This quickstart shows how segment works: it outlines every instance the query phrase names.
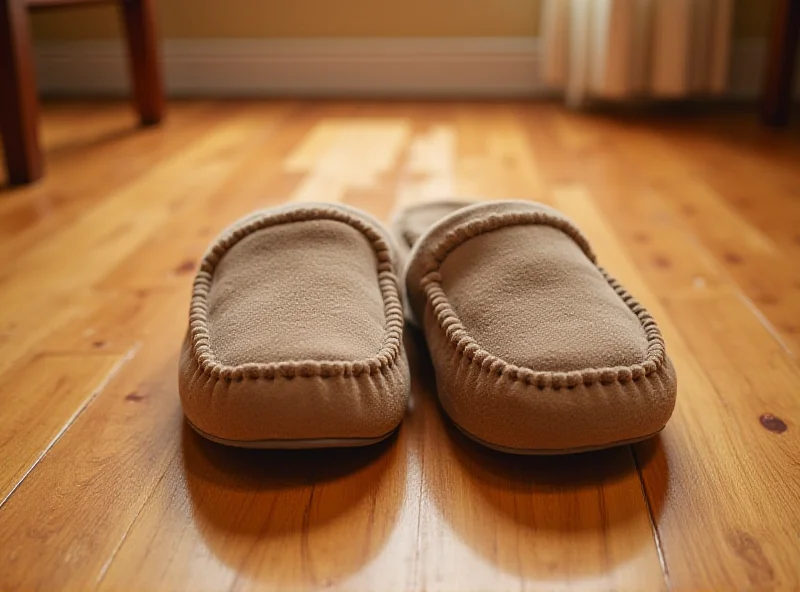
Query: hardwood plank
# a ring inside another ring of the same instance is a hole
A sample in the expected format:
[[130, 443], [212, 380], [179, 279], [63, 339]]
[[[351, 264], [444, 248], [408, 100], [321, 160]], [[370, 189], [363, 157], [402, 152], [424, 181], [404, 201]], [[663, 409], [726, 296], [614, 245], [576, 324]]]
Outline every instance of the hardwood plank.
[[[308, 174], [290, 198], [294, 201], [309, 201], [340, 202], [349, 188], [367, 188], [373, 185], [379, 176], [387, 171], [394, 161], [408, 134], [408, 123], [402, 119], [368, 119], [359, 118], [351, 120], [322, 121], [319, 125], [334, 128], [320, 130], [317, 134], [329, 138], [330, 143], [316, 159]], [[296, 173], [298, 163], [302, 163], [308, 148], [301, 146], [299, 154], [289, 154], [286, 164], [287, 169]], [[310, 142], [319, 142], [313, 136]]]
[[[130, 115], [117, 109], [108, 116], [110, 120], [105, 123], [105, 115], [101, 115], [102, 124], [93, 124], [94, 119], [90, 111], [73, 113], [78, 119], [87, 121], [82, 132], [72, 138], [71, 142], [56, 146], [47, 155], [50, 174], [39, 183], [8, 193], [3, 193], [0, 202], [0, 229], [6, 238], [0, 245], [0, 255], [6, 259], [12, 259], [31, 248], [39, 241], [83, 215], [88, 208], [158, 164], [173, 157], [175, 152], [196, 141], [226, 118], [218, 113], [212, 114], [207, 105], [200, 104], [174, 110], [170, 120], [160, 127], [137, 131], [130, 127]], [[49, 121], [45, 121], [45, 138], [47, 134]]]
[[399, 179], [395, 201], [396, 207], [404, 207], [417, 203], [456, 196], [454, 170], [456, 133], [452, 126], [442, 123], [438, 123], [427, 130], [418, 132], [410, 139], [404, 159], [404, 164], [400, 166]]
[[[657, 528], [670, 585], [677, 589], [735, 589], [746, 581], [750, 587], [792, 590], [800, 583], [796, 567], [800, 562], [800, 548], [796, 545], [797, 531], [792, 525], [800, 521], [800, 508], [795, 501], [800, 490], [800, 477], [795, 469], [800, 457], [800, 441], [794, 430], [775, 434], [781, 423], [765, 416], [790, 419], [800, 413], [800, 403], [786, 394], [800, 389], [800, 373], [790, 357], [743, 301], [730, 287], [651, 292], [644, 276], [656, 273], [651, 267], [641, 271], [633, 263], [604, 216], [584, 190], [572, 189], [558, 193], [555, 203], [583, 227], [604, 264], [654, 313], [665, 335], [668, 351], [677, 368], [680, 388], [675, 415], [659, 439], [634, 447]], [[651, 240], [659, 242], [658, 233], [652, 233]]]
[[123, 291], [94, 291], [86, 295], [75, 314], [58, 327], [54, 327], [40, 339], [29, 345], [16, 362], [23, 365], [27, 360], [41, 355], [96, 354], [124, 356], [141, 347], [143, 342], [158, 336], [148, 320], [160, 311], [165, 302], [172, 302], [176, 317], [181, 318], [188, 315], [188, 296], [191, 286], [187, 280], [184, 286], [155, 287]]
[[459, 137], [458, 180], [458, 194], [483, 199], [523, 199], [546, 200], [542, 170], [530, 150], [525, 131], [521, 129], [513, 111], [502, 105], [492, 106], [460, 106], [458, 111], [457, 126]]
[[144, 320], [142, 328], [150, 334], [136, 353], [40, 461], [0, 510], [0, 588], [6, 590], [29, 589], [86, 589], [94, 586], [169, 463], [180, 440], [182, 418], [175, 388], [176, 353], [185, 327], [185, 315], [176, 314], [185, 298], [182, 294], [161, 300], [159, 310]]
[[268, 452], [231, 450], [207, 443], [184, 425], [180, 449], [139, 516], [101, 581], [100, 590], [128, 587], [153, 590], [184, 588], [225, 589], [295, 589], [317, 586], [340, 589], [371, 589], [379, 581], [382, 589], [405, 589], [406, 573], [397, 567], [413, 552], [413, 522], [400, 531], [394, 529], [401, 509], [415, 503], [406, 496], [405, 433], [379, 446], [352, 451]]
[[276, 109], [273, 117], [258, 122], [258, 138], [238, 160], [225, 181], [214, 190], [195, 199], [184, 208], [180, 217], [171, 219], [148, 239], [144, 245], [127, 256], [97, 285], [101, 288], [112, 290], [123, 288], [142, 289], [180, 287], [188, 296], [194, 272], [210, 241], [232, 222], [255, 210], [282, 203], [296, 189], [301, 177], [295, 173], [286, 174], [280, 161], [289, 150], [293, 149], [312, 125], [313, 111]]
[[[56, 304], [55, 317], [62, 317], [83, 299], [81, 290], [97, 283], [166, 223], [193, 202], [214, 193], [238, 165], [238, 157], [246, 154], [259, 135], [255, 119], [242, 116], [239, 120], [234, 119], [221, 129], [212, 132], [183, 153], [157, 166], [145, 175], [108, 196], [101, 204], [87, 212], [75, 222], [50, 235], [17, 259], [6, 262], [0, 272], [0, 321], [5, 321], [5, 340], [15, 356], [21, 352], [13, 340], [20, 337], [29, 343], [47, 332], [48, 323], [41, 323], [37, 313], [48, 310], [48, 304]], [[80, 253], [91, 253], [92, 265], [85, 265]], [[229, 158], [219, 159], [220, 154], [227, 154]]]
[[32, 347], [50, 334], [87, 310], [88, 304], [81, 302], [82, 295], [75, 293], [62, 297], [52, 297], [45, 308], [46, 314], [42, 316], [42, 300], [32, 297], [26, 292], [3, 299], [5, 307], [0, 309], [0, 376], [9, 369], [14, 370], [17, 362], [31, 351]]
[[[646, 239], [647, 228], [654, 224], [675, 229], [675, 240], [663, 243], [671, 250], [687, 243], [676, 235], [688, 234], [705, 247], [702, 256], [716, 260], [717, 273], [731, 278], [762, 313], [797, 357], [800, 350], [800, 278], [795, 255], [784, 246], [776, 243], [771, 232], [762, 231], [745, 212], [736, 209], [702, 177], [698, 176], [687, 164], [686, 152], [670, 148], [656, 135], [643, 129], [629, 131], [608, 120], [575, 119], [562, 115], [563, 125], [571, 129], [570, 123], [587, 134], [618, 140], [606, 150], [593, 150], [588, 154], [584, 177], [595, 196], [603, 203], [613, 207], [612, 223], [620, 232], [635, 233]], [[664, 206], [646, 225], [628, 210], [637, 207], [645, 194], [653, 192], [661, 196]], [[718, 164], [714, 178], [725, 179], [727, 187], [744, 181], [753, 185], [755, 172], [752, 166], [734, 160], [730, 174], [721, 174]], [[685, 255], [677, 253], [671, 258], [663, 249], [651, 262], [656, 266]], [[767, 194], [760, 198], [759, 204], [768, 204], [772, 198]], [[663, 219], [667, 211], [675, 215], [666, 224]], [[770, 179], [762, 169], [759, 178]], [[792, 218], [792, 212], [784, 210], [786, 218]]]
[[[49, 101], [45, 100], [41, 115], [41, 144], [49, 160], [56, 156], [63, 158], [71, 154], [74, 149], [94, 141], [99, 137], [114, 134], [132, 119], [127, 109], [117, 101]], [[19, 191], [14, 194], [23, 194], [27, 191]]]
[[[672, 580], [678, 585], [695, 585], [698, 581], [714, 587], [734, 587], [746, 581], [753, 588], [791, 590], [800, 587], [800, 548], [797, 543], [800, 508], [796, 500], [800, 498], [800, 439], [793, 419], [800, 415], [800, 401], [785, 394], [800, 391], [800, 373], [785, 352], [736, 294], [724, 293], [665, 300], [668, 312], [680, 326], [692, 353], [705, 370], [718, 395], [711, 400], [696, 402], [699, 425], [688, 434], [682, 451], [712, 449], [704, 454], [706, 466], [701, 475], [711, 482], [699, 491], [687, 495], [685, 501], [695, 505], [702, 535], [686, 532], [686, 508], [665, 512], [660, 534]], [[715, 557], [707, 558], [701, 568], [694, 562], [699, 553], [708, 553], [708, 543], [717, 540]], [[672, 481], [688, 483], [701, 476], [695, 467]], [[649, 492], [656, 483], [645, 474], [645, 482]], [[724, 495], [725, 504], [718, 503]]]
[[0, 420], [4, 436], [0, 441], [0, 450], [6, 459], [0, 466], [0, 505], [32, 467], [47, 451], [128, 360], [137, 352], [141, 345], [153, 332], [148, 320], [167, 302], [176, 302], [165, 292], [151, 294], [141, 290], [130, 294], [92, 294], [82, 308], [59, 327], [51, 327], [50, 333], [22, 348], [10, 370], [0, 375], [9, 385], [0, 394], [0, 407], [5, 411]]
[[116, 355], [84, 355], [63, 354], [36, 356], [14, 372], [0, 393], [0, 406], [3, 410], [0, 420], [0, 507], [29, 471], [65, 431], [69, 425], [102, 389], [104, 385], [119, 369], [127, 358]]
[[[250, 126], [231, 122], [224, 127], [211, 133], [179, 155], [155, 167], [144, 176], [111, 195], [72, 224], [44, 240], [6, 267], [4, 290], [11, 290], [9, 279], [26, 288], [51, 286], [64, 291], [78, 285], [87, 285], [110, 269], [119, 258], [143, 242], [157, 226], [177, 213], [188, 203], [212, 191], [222, 182], [237, 163], [235, 156], [237, 152], [244, 154], [254, 133]], [[86, 266], [78, 259], [64, 256], [64, 245], [69, 245], [72, 252], [93, 253], [92, 266]], [[218, 158], [227, 151], [232, 152], [227, 159]]]
[[[691, 185], [682, 188], [673, 187], [669, 193], [680, 191], [693, 205], [691, 210], [683, 209], [683, 218], [719, 264], [766, 319], [791, 350], [796, 358], [800, 359], [800, 271], [794, 257], [789, 256], [771, 240], [738, 216], [731, 220], [724, 219], [733, 216], [713, 195], [704, 191], [693, 191]], [[665, 201], [668, 209], [674, 212], [680, 211], [683, 200], [671, 196]]]
[[[413, 102], [402, 105], [402, 116], [407, 131], [395, 151], [395, 161], [393, 165], [376, 176], [370, 186], [348, 187], [342, 199], [343, 203], [364, 209], [381, 219], [388, 221], [399, 206], [420, 200], [425, 195], [436, 198], [453, 194], [451, 188], [451, 173], [448, 169], [451, 159], [448, 147], [452, 141], [452, 118], [446, 109], [430, 109], [429, 105]], [[386, 107], [376, 104], [369, 107], [362, 116], [366, 114], [387, 116]], [[430, 161], [414, 157], [421, 152], [425, 152], [435, 160]]]

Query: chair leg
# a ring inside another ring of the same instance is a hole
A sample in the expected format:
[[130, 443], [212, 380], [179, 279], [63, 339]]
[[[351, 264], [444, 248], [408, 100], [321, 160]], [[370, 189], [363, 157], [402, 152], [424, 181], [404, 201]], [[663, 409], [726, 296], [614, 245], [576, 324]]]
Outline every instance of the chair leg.
[[153, 3], [153, 0], [122, 0], [122, 14], [126, 35], [131, 71], [134, 103], [143, 125], [151, 125], [160, 122], [164, 114], [165, 104], [160, 62], [158, 52], [158, 44]]
[[800, 0], [778, 0], [774, 14], [764, 89], [762, 99], [762, 121], [768, 125], [780, 126], [788, 123], [792, 105], [792, 96], [796, 57], [800, 27]]
[[38, 138], [38, 102], [27, 9], [23, 0], [0, 0], [0, 125], [9, 180], [11, 184], [22, 184], [31, 182], [41, 177], [43, 172], [43, 159]]

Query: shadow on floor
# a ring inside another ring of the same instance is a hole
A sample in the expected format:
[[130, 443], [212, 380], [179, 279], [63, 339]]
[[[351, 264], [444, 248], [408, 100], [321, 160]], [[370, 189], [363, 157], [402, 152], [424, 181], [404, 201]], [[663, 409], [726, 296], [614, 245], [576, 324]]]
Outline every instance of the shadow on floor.
[[337, 582], [357, 571], [379, 552], [393, 529], [405, 491], [405, 458], [402, 433], [373, 446], [346, 449], [275, 451], [230, 448], [206, 441], [185, 424], [183, 429], [182, 448], [186, 483], [198, 528], [212, 552], [233, 569], [256, 581], [267, 582], [289, 587], [304, 584], [326, 585]]
[[[107, 146], [136, 135], [157, 132], [158, 128], [141, 127], [134, 124], [121, 127], [117, 125], [101, 132], [83, 136], [79, 135], [68, 140], [42, 146], [44, 162], [44, 177], [31, 184], [11, 185], [8, 180], [5, 169], [0, 174], [0, 194], [8, 193], [28, 187], [33, 186], [46, 178], [48, 174], [48, 162], [64, 156], [77, 159], [85, 153], [102, 147]], [[0, 164], [5, 167], [3, 156], [0, 152]]]
[[[424, 466], [425, 486], [439, 511], [460, 538], [483, 557], [504, 571], [521, 577], [542, 582], [604, 575], [642, 553], [651, 553], [657, 567], [654, 539], [637, 467], [648, 464], [657, 455], [666, 462], [658, 436], [639, 449], [635, 459], [630, 446], [570, 455], [548, 456], [518, 456], [495, 451], [469, 440], [447, 419], [436, 398], [434, 374], [424, 343], [416, 333], [411, 356], [415, 403], [428, 418], [423, 438], [429, 446], [438, 445], [437, 455], [426, 454]], [[660, 500], [654, 507], [661, 508]]]

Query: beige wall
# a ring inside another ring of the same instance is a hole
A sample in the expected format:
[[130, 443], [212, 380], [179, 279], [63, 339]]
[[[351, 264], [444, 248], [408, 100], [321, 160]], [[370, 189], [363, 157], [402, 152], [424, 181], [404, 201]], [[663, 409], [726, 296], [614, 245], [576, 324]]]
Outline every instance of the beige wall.
[[[538, 29], [539, 0], [157, 0], [161, 31], [165, 37], [324, 37], [505, 36], [532, 36]], [[95, 6], [34, 15], [34, 30], [37, 38], [56, 39], [76, 39], [108, 37], [118, 35], [117, 16], [113, 7]]]
[[[166, 37], [382, 37], [534, 36], [538, 33], [539, 0], [157, 0], [161, 33]], [[114, 37], [119, 34], [116, 10], [109, 6], [90, 6], [34, 14], [34, 35], [40, 39], [84, 39]], [[771, 3], [763, 0], [736, 0], [735, 32], [737, 37], [759, 36], [766, 33]]]

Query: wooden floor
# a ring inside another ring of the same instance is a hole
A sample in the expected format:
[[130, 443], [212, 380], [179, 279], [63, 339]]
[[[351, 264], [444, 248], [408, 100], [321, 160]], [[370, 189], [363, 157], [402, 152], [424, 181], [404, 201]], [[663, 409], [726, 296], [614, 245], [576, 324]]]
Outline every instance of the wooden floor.
[[[163, 128], [136, 130], [126, 104], [60, 104], [45, 106], [43, 128], [48, 170], [43, 183], [0, 193], [0, 590], [225, 590], [330, 588], [348, 590], [800, 590], [800, 134], [759, 129], [754, 111], [576, 114], [552, 104], [201, 102], [174, 104]], [[177, 358], [186, 323], [192, 275], [206, 245], [226, 224], [254, 209], [290, 200], [334, 200], [366, 209], [385, 220], [398, 205], [450, 195], [538, 199], [562, 209], [584, 229], [604, 263], [658, 318], [680, 378], [677, 410], [663, 434], [646, 443], [569, 457], [519, 458], [488, 451], [464, 439], [441, 417], [430, 366], [418, 335], [407, 335], [414, 376], [411, 406], [397, 436], [368, 449], [276, 453], [229, 449], [205, 442], [185, 427], [177, 393]]]

